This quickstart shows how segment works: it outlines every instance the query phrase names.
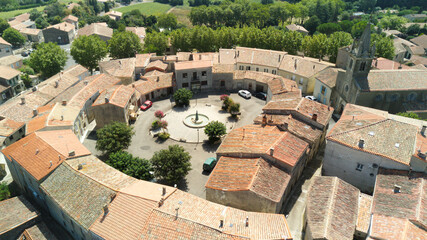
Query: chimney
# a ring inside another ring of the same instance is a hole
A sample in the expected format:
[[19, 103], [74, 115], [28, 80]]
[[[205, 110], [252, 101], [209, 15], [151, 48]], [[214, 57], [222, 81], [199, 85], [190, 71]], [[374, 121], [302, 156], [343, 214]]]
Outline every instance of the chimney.
[[39, 149], [36, 149], [36, 154], [35, 152], [36, 156], [39, 152]]
[[426, 135], [425, 134], [427, 126], [422, 126], [421, 133], [421, 135], [425, 137]]
[[67, 105], [67, 101], [65, 100], [63, 100], [62, 103], [63, 106], [66, 106]]
[[281, 55], [279, 55], [278, 61], [279, 63], [281, 59]]
[[224, 222], [225, 221], [221, 219], [220, 222], [219, 228], [223, 228]]
[[75, 156], [75, 152], [76, 151], [73, 150], [69, 151], [69, 156]]
[[65, 120], [64, 119], [64, 116], [62, 114], [61, 116], [61, 121]]
[[109, 100], [106, 96], [105, 99], [105, 103], [109, 103]]
[[32, 92], [38, 91], [37, 90], [37, 86], [35, 86], [32, 88]]
[[84, 82], [85, 87], [86, 86], [88, 85], [88, 81], [86, 79]]
[[132, 88], [135, 88], [135, 84], [132, 84]]
[[239, 57], [239, 53], [240, 51], [237, 52], [237, 57]]
[[294, 66], [295, 70], [297, 70], [297, 59], [295, 59]]
[[103, 208], [104, 214], [104, 218], [109, 212], [108, 205], [106, 204]]
[[315, 65], [313, 65], [313, 69], [315, 69]]
[[160, 79], [158, 75], [156, 80], [158, 83]]
[[245, 220], [245, 226], [248, 227], [249, 225], [249, 220], [248, 215]]
[[166, 187], [162, 187], [162, 196], [165, 196], [166, 194]]
[[38, 115], [38, 110], [37, 109], [33, 109], [33, 115], [36, 116]]
[[264, 127], [267, 123], [267, 118], [265, 114], [262, 119], [262, 124]]
[[26, 103], [25, 98], [26, 97], [21, 97], [21, 104], [25, 104]]
[[274, 148], [270, 148], [270, 155], [273, 156], [274, 152]]
[[287, 130], [288, 128], [288, 124], [289, 123], [285, 122], [283, 124], [283, 129]]
[[364, 145], [365, 143], [363, 139], [360, 139], [358, 144], [359, 148], [364, 148]]
[[203, 55], [199, 54], [199, 60], [202, 60], [202, 56]]
[[312, 116], [312, 120], [315, 121], [317, 121], [317, 116], [318, 118], [317, 114], [313, 114]]
[[55, 81], [55, 88], [57, 88], [59, 84], [59, 81]]
[[401, 186], [397, 185], [394, 185], [394, 191], [393, 189], [394, 193], [400, 193], [401, 191]]
[[161, 207], [162, 206], [164, 202], [164, 198], [162, 197], [158, 203], [158, 206]]
[[179, 59], [177, 55], [176, 57], [176, 62], [178, 62], [178, 58]]

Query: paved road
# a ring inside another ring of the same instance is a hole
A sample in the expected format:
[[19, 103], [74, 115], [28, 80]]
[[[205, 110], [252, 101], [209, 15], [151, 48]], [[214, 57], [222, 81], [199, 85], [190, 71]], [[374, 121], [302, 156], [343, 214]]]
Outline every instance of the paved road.
[[58, 46], [62, 47], [60, 48], [66, 51], [68, 59], [67, 57], [67, 60], [65, 67], [64, 65], [64, 70], [65, 70], [77, 64], [74, 60], [70, 54], [70, 52], [71, 42], [70, 44], [60, 45]]
[[[200, 197], [205, 198], [205, 184], [209, 177], [208, 173], [202, 172], [202, 166], [205, 159], [216, 156], [215, 152], [219, 145], [213, 145], [205, 143], [195, 144], [178, 142], [170, 139], [164, 142], [158, 141], [157, 138], [153, 138], [149, 133], [149, 129], [152, 123], [155, 119], [154, 112], [158, 110], [165, 112], [170, 111], [172, 105], [169, 99], [164, 100], [153, 102], [153, 107], [140, 115], [134, 124], [135, 134], [132, 139], [132, 143], [128, 150], [133, 155], [143, 158], [150, 159], [155, 152], [166, 148], [170, 145], [177, 144], [181, 146], [192, 155], [191, 161], [192, 169], [184, 182], [178, 183], [179, 188]], [[241, 103], [241, 107], [242, 115], [240, 119], [233, 127], [238, 127], [251, 124], [256, 116], [261, 113], [261, 110], [265, 103], [264, 101], [254, 98], [246, 100], [234, 94], [230, 96], [237, 102]], [[198, 105], [204, 105], [209, 102], [217, 104], [219, 99], [220, 94], [204, 94], [199, 94], [196, 99], [191, 100], [190, 107], [194, 107]], [[96, 141], [93, 133], [84, 141], [84, 145], [94, 154], [101, 154], [94, 149]], [[182, 131], [188, 131], [183, 128]], [[179, 118], [177, 121], [181, 121]]]

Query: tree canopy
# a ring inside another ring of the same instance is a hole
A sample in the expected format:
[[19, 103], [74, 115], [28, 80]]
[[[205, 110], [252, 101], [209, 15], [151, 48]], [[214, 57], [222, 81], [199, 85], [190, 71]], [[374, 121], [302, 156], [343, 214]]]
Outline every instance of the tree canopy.
[[174, 92], [173, 98], [174, 98], [177, 105], [181, 106], [185, 106], [189, 105], [191, 99], [193, 95], [192, 91], [189, 90], [185, 88], [181, 88]]
[[161, 180], [170, 185], [176, 184], [182, 179], [186, 176], [191, 169], [191, 157], [189, 153], [185, 151], [183, 147], [178, 145], [171, 145], [166, 149], [155, 152], [151, 160], [152, 165], [154, 170], [154, 175], [157, 179]]
[[144, 40], [144, 52], [151, 53], [155, 53], [158, 55], [163, 55], [165, 52], [168, 46], [168, 37], [163, 33], [156, 32], [152, 32], [147, 34], [145, 39]]
[[26, 40], [24, 36], [17, 30], [13, 28], [10, 27], [3, 31], [2, 38], [11, 44], [15, 47], [19, 47], [23, 45], [24, 44]]
[[62, 70], [66, 63], [67, 57], [67, 53], [62, 49], [55, 43], [40, 43], [37, 48], [30, 56], [29, 61], [29, 65], [37, 72], [41, 72], [44, 77], [48, 78], [54, 75]]
[[88, 36], [82, 35], [73, 41], [71, 48], [70, 53], [75, 61], [83, 66], [87, 68], [92, 72], [97, 67], [99, 62], [105, 57], [106, 57], [108, 52], [106, 43], [102, 40], [96, 35], [92, 35]]
[[135, 57], [136, 54], [142, 52], [142, 48], [141, 43], [139, 37], [135, 34], [131, 32], [127, 31], [122, 31], [124, 32], [115, 32], [112, 37], [109, 41], [109, 52], [111, 57], [115, 59]]
[[210, 141], [216, 141], [226, 134], [226, 127], [222, 122], [216, 121], [210, 121], [205, 127], [204, 131], [207, 136], [208, 136]]
[[0, 36], [3, 34], [4, 30], [5, 30], [11, 26], [9, 24], [5, 19], [1, 18], [0, 19]]
[[96, 131], [97, 135], [96, 149], [103, 152], [108, 154], [120, 151], [128, 148], [131, 142], [133, 134], [135, 134], [132, 127], [128, 126], [126, 123], [118, 122], [113, 122]]
[[153, 179], [153, 175], [149, 172], [153, 170], [152, 169], [150, 161], [136, 157], [132, 156], [129, 152], [120, 151], [110, 154], [106, 163], [116, 169], [128, 175], [138, 179], [145, 180], [149, 181]]

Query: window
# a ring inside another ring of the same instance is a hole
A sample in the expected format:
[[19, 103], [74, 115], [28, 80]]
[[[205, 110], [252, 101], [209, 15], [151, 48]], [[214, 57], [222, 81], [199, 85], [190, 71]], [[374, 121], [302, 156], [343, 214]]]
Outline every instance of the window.
[[244, 66], [239, 66], [239, 70], [244, 70]]
[[357, 170], [358, 171], [362, 171], [364, 165], [359, 163], [357, 163], [356, 171]]
[[251, 70], [251, 67], [250, 66], [246, 66], [246, 70]]
[[183, 78], [187, 78], [188, 76], [188, 74], [187, 73], [183, 73], [182, 76]]
[[224, 87], [225, 85], [225, 81], [221, 81], [220, 84], [221, 87]]
[[201, 85], [203, 86], [207, 85], [207, 81], [201, 81]]
[[207, 76], [207, 72], [206, 71], [202, 71], [202, 76]]
[[411, 93], [407, 96], [407, 100], [410, 101], [415, 101], [417, 97], [417, 93], [413, 93], [415, 92]]
[[326, 87], [325, 86], [321, 86], [321, 91], [322, 95], [325, 95], [326, 91]]
[[296, 79], [295, 75], [292, 75], [291, 79], [294, 80]]
[[16, 65], [18, 68], [20, 66], [19, 62], [17, 62]]
[[189, 86], [189, 84], [187, 83], [182, 83], [182, 87], [185, 88]]
[[276, 74], [276, 70], [272, 70], [272, 74]]
[[349, 69], [352, 69], [353, 63], [353, 59], [350, 59]]
[[258, 66], [256, 69], [257, 73], [259, 70]]
[[383, 100], [383, 95], [381, 94], [377, 94], [375, 97], [375, 101], [379, 102]]
[[301, 77], [299, 83], [300, 84], [302, 85], [304, 81], [303, 77], [302, 79]]
[[264, 69], [264, 72], [268, 73], [268, 69]]
[[347, 84], [345, 87], [345, 91], [348, 92], [349, 90], [349, 86]]
[[359, 69], [359, 71], [364, 71], [366, 67], [366, 62], [361, 62]]
[[5, 100], [7, 98], [5, 93], [2, 93], [2, 99]]
[[6, 52], [10, 52], [9, 48], [5, 48]]

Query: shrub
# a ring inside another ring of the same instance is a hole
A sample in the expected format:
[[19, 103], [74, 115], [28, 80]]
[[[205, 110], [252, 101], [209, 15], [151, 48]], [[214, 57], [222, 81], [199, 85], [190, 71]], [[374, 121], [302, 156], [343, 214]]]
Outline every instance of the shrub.
[[223, 94], [220, 96], [220, 100], [223, 101], [230, 96], [226, 95], [228, 94]]
[[231, 116], [236, 116], [240, 111], [240, 104], [238, 103], [233, 103], [230, 105], [229, 112], [233, 115]]
[[159, 127], [163, 129], [166, 129], [168, 126], [168, 122], [165, 120], [161, 120], [159, 123]]
[[154, 130], [160, 128], [160, 124], [161, 124], [160, 120], [156, 120], [152, 122], [152, 129]]
[[165, 132], [161, 132], [163, 133], [158, 134], [158, 136], [161, 140], [165, 141], [166, 140], [170, 137], [170, 134]]
[[124, 123], [120, 122], [114, 122], [107, 125], [97, 131], [97, 136], [96, 149], [108, 154], [111, 153], [120, 151], [128, 148], [131, 142], [132, 137], [135, 133], [134, 134], [133, 128]]
[[154, 116], [160, 119], [164, 117], [165, 115], [161, 110], [157, 110], [154, 114]]
[[158, 179], [162, 180], [168, 184], [171, 185], [178, 183], [181, 179], [185, 177], [191, 169], [191, 161], [190, 163], [191, 155], [187, 152], [186, 152], [182, 146], [176, 145], [171, 145], [166, 149], [155, 152], [151, 160], [152, 165], [154, 170], [154, 176]]
[[229, 111], [229, 107], [233, 104], [233, 100], [229, 97], [226, 97], [223, 102], [223, 108], [225, 111]]
[[181, 106], [185, 106], [189, 105], [190, 101], [191, 97], [192, 99], [193, 94], [190, 90], [183, 88], [181, 88], [176, 91], [173, 96], [175, 100], [177, 105]]
[[129, 153], [122, 151], [110, 154], [108, 159], [106, 162], [107, 164], [124, 173], [135, 178], [143, 180], [150, 180], [154, 177], [150, 172], [152, 169], [150, 161], [133, 156]]
[[213, 142], [219, 140], [222, 136], [226, 134], [226, 126], [222, 123], [218, 121], [212, 121], [205, 126], [205, 130], [204, 131], [207, 136], [208, 134], [209, 140], [209, 141]]
[[2, 201], [9, 198], [11, 194], [10, 193], [9, 187], [8, 186], [6, 182], [1, 182], [0, 185], [0, 201]]

